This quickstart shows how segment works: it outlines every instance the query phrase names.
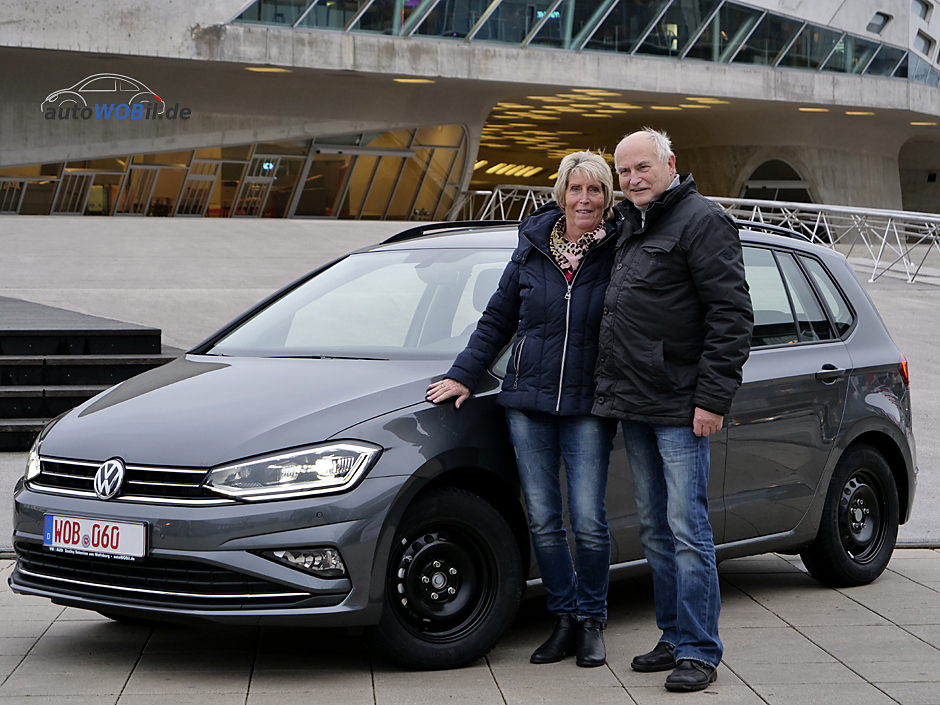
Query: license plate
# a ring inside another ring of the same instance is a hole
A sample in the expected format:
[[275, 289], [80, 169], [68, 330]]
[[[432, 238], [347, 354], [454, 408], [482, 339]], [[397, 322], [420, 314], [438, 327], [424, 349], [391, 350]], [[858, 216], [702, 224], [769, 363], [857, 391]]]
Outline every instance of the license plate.
[[146, 536], [146, 528], [145, 524], [108, 521], [104, 520], [52, 515], [45, 515], [43, 544], [55, 550], [113, 557], [141, 557], [145, 556]]

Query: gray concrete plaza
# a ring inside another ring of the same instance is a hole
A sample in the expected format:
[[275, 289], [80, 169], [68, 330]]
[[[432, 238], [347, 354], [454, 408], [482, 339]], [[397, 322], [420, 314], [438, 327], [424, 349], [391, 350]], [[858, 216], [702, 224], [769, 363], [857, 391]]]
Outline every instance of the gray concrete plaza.
[[12, 595], [6, 583], [13, 561], [0, 561], [0, 705], [143, 705], [151, 703], [190, 703], [204, 705], [323, 703], [383, 705], [469, 703], [473, 705], [653, 703], [689, 700], [717, 705], [797, 705], [823, 703], [831, 705], [937, 705], [940, 695], [940, 550], [898, 549], [886, 573], [870, 586], [840, 590], [825, 589], [804, 573], [798, 560], [773, 555], [728, 561], [721, 565], [722, 613], [721, 634], [726, 650], [717, 682], [701, 694], [672, 695], [663, 688], [664, 673], [642, 674], [630, 670], [631, 657], [652, 647], [658, 636], [654, 623], [650, 580], [643, 577], [611, 585], [607, 667], [579, 669], [571, 659], [552, 665], [531, 666], [527, 658], [552, 627], [541, 598], [526, 601], [514, 626], [489, 656], [462, 670], [424, 673], [403, 672], [371, 654], [366, 639], [307, 629], [126, 625], [112, 622], [92, 612], [54, 606], [46, 600]]

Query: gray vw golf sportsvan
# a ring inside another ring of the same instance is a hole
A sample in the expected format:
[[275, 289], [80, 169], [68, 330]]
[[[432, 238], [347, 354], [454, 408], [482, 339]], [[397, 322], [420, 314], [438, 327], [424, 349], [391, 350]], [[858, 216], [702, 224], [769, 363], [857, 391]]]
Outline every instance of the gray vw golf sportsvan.
[[[47, 425], [30, 452], [25, 475], [15, 489], [13, 590], [121, 619], [204, 620], [227, 623], [370, 627], [379, 651], [408, 668], [442, 668], [463, 665], [486, 654], [509, 627], [525, 587], [538, 583], [504, 417], [494, 400], [514, 346], [508, 347], [477, 394], [459, 409], [425, 402], [428, 383], [441, 378], [466, 343], [516, 243], [516, 227], [448, 224], [409, 231], [326, 265], [264, 301], [181, 358], [112, 388]], [[719, 559], [773, 551], [799, 553], [811, 574], [829, 586], [868, 584], [883, 572], [895, 545], [898, 527], [910, 514], [917, 480], [906, 362], [844, 257], [795, 237], [756, 231], [745, 225], [741, 233], [756, 322], [751, 356], [725, 428], [711, 439], [710, 512]], [[611, 461], [608, 500], [614, 578], [644, 570], [631, 477], [619, 434]]]

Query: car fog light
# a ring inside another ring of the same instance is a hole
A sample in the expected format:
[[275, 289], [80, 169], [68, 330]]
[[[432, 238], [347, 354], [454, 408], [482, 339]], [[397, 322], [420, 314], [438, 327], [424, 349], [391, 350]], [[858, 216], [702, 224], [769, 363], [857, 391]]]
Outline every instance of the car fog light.
[[266, 556], [271, 557], [292, 567], [304, 570], [320, 577], [329, 578], [338, 578], [346, 576], [346, 569], [343, 561], [338, 551], [332, 548], [305, 548], [303, 549], [277, 550], [265, 553]]

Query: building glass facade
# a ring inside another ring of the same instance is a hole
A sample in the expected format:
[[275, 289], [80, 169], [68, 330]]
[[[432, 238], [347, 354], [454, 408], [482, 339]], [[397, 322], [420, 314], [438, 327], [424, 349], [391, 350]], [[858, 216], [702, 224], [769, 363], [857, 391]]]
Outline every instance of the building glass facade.
[[0, 168], [0, 214], [228, 217], [305, 217], [355, 219], [444, 220], [456, 198], [467, 155], [467, 134], [462, 125], [445, 125], [369, 133], [146, 154]]
[[745, 63], [810, 70], [887, 76], [938, 85], [940, 73], [934, 65], [912, 55], [907, 62], [908, 49], [897, 47], [729, 0], [257, 0], [233, 21], [300, 28], [379, 33], [396, 36], [421, 36], [584, 51], [599, 51], [694, 59], [723, 63]]

